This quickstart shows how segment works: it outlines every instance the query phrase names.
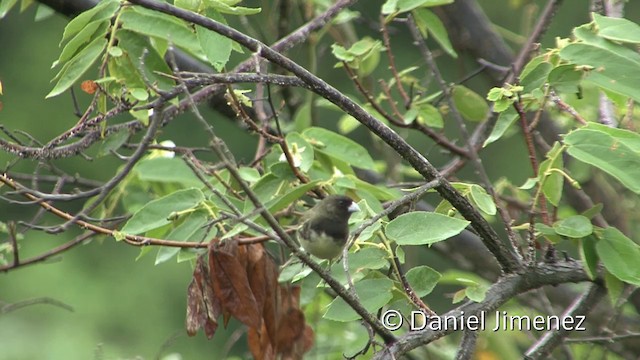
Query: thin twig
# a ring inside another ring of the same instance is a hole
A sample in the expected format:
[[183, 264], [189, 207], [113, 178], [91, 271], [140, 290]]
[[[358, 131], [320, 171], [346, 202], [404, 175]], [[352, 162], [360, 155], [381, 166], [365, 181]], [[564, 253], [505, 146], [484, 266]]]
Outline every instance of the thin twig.
[[[532, 360], [546, 358], [550, 355], [554, 348], [561, 344], [564, 338], [569, 334], [569, 330], [561, 326], [557, 331], [548, 331], [535, 343], [526, 351], [525, 358], [528, 360]], [[576, 320], [578, 316], [583, 316], [589, 312], [599, 301], [606, 293], [606, 290], [600, 284], [592, 284], [588, 290], [581, 296], [563, 313], [562, 317], [569, 317]]]
[[403, 99], [405, 108], [409, 108], [411, 103], [411, 99], [405, 91], [402, 85], [402, 83], [395, 64], [395, 60], [392, 52], [391, 47], [388, 30], [386, 25], [385, 20], [383, 15], [380, 16], [381, 30], [385, 47], [385, 52], [389, 60], [389, 67], [395, 80], [396, 86], [400, 95]]
[[499, 206], [498, 197], [478, 154], [469, 134], [462, 116], [453, 102], [453, 95], [450, 88], [443, 78], [429, 48], [421, 35], [417, 25], [414, 20], [413, 16], [409, 16], [407, 23], [412, 36], [429, 68], [432, 75], [438, 84], [446, 100], [455, 121], [458, 126], [461, 136], [465, 142], [469, 159], [487, 191], [492, 198], [496, 206], [498, 214], [502, 221], [512, 248], [514, 256], [514, 261], [520, 263], [522, 256], [517, 250], [519, 250], [516, 235], [511, 226], [512, 221], [508, 213]]

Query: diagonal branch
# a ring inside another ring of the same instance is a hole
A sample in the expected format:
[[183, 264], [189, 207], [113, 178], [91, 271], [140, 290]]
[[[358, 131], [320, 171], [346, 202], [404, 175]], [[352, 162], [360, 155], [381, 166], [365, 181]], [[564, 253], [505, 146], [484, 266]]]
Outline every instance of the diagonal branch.
[[494, 311], [518, 294], [547, 285], [554, 285], [571, 282], [582, 282], [590, 280], [580, 264], [572, 261], [553, 264], [540, 264], [534, 268], [528, 268], [526, 273], [505, 276], [490, 287], [484, 300], [478, 303], [470, 301], [440, 316], [442, 326], [437, 326], [433, 328], [428, 327], [421, 331], [410, 332], [400, 337], [398, 341], [377, 353], [374, 359], [396, 359], [414, 349], [430, 343], [459, 329], [456, 325], [472, 316], [485, 316]]
[[169, 4], [150, 0], [130, 0], [131, 3], [174, 16], [216, 32], [235, 41], [264, 58], [284, 68], [297, 76], [311, 87], [312, 91], [332, 102], [344, 111], [355, 118], [390, 146], [408, 162], [428, 181], [437, 180], [441, 182], [436, 189], [443, 198], [447, 200], [468, 220], [479, 235], [485, 245], [494, 255], [504, 271], [510, 273], [522, 268], [515, 251], [506, 247], [492, 227], [467, 199], [462, 196], [449, 182], [442, 178], [438, 170], [419, 152], [410, 145], [399, 135], [386, 125], [375, 118], [360, 106], [333, 87], [283, 55], [263, 43], [240, 32], [230, 27], [198, 14], [178, 8]]

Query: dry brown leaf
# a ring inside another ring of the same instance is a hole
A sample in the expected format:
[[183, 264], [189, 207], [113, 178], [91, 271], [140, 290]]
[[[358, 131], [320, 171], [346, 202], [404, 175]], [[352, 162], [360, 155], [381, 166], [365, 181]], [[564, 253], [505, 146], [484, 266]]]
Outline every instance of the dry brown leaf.
[[249, 327], [248, 332], [248, 346], [256, 360], [271, 360], [276, 358], [297, 360], [303, 358], [304, 353], [308, 352], [313, 345], [313, 330], [306, 324], [304, 316], [299, 304], [301, 288], [278, 284], [278, 266], [269, 255], [262, 244], [253, 244], [239, 247], [234, 241], [212, 244], [209, 249], [208, 270], [202, 256], [198, 260], [192, 281], [188, 289], [187, 330], [190, 335], [195, 334], [199, 328], [204, 327], [207, 338], [213, 336], [218, 325], [216, 319], [222, 314], [225, 328], [230, 318], [234, 317]]
[[217, 319], [220, 312], [220, 305], [214, 295], [207, 278], [207, 271], [202, 257], [199, 257], [196, 263], [192, 280], [188, 288], [187, 295], [188, 295], [187, 304], [186, 328], [189, 336], [194, 336], [202, 326], [208, 339], [212, 338], [218, 326]]
[[251, 328], [259, 328], [262, 322], [262, 318], [249, 284], [248, 277], [246, 271], [246, 250], [238, 249], [237, 243], [231, 241], [225, 241], [222, 245], [215, 244], [210, 247], [209, 258], [209, 265], [212, 282], [215, 294], [219, 301], [223, 310]]
[[263, 327], [259, 331], [255, 329], [250, 328], [248, 332], [248, 345], [254, 359], [259, 360], [269, 360], [276, 359], [277, 353], [272, 344], [268, 336], [266, 336], [266, 329], [263, 323]]

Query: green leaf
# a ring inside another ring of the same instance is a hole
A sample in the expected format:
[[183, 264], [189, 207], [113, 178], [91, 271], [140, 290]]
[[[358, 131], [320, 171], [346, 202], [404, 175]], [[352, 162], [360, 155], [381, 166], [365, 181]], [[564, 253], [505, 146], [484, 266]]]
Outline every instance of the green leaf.
[[624, 283], [617, 278], [609, 272], [605, 271], [604, 277], [605, 283], [605, 288], [607, 289], [607, 293], [610, 301], [611, 306], [619, 306], [619, 300], [625, 288]]
[[[200, 26], [195, 25], [196, 33], [201, 47], [210, 63], [212, 64], [217, 71], [222, 72], [230, 57], [232, 49], [232, 40], [217, 33]], [[212, 19], [226, 25], [227, 23], [223, 16], [211, 9], [206, 11], [207, 16]]]
[[122, 28], [141, 34], [154, 37], [168, 41], [200, 58], [202, 57], [202, 49], [199, 41], [195, 33], [183, 22], [171, 16], [137, 7], [133, 7], [123, 11], [120, 17], [122, 24]]
[[251, 15], [256, 14], [261, 12], [261, 8], [251, 8], [235, 6], [232, 6], [229, 1], [209, 0], [204, 0], [205, 4], [210, 7], [224, 14], [239, 15], [237, 16], [247, 15]]
[[567, 146], [567, 153], [579, 160], [601, 169], [620, 181], [624, 186], [640, 195], [640, 135], [627, 130], [613, 129], [597, 124], [590, 125], [571, 132], [565, 137], [564, 141]]
[[[118, 77], [118, 81], [122, 82], [127, 88], [147, 88], [146, 84], [143, 80], [143, 73], [145, 78], [163, 90], [169, 90], [175, 85], [174, 82], [161, 74], [172, 74], [171, 70], [163, 58], [145, 36], [126, 30], [117, 31], [118, 45], [124, 52], [123, 56], [117, 58], [118, 66], [117, 73], [112, 74]], [[110, 71], [113, 71], [113, 65], [110, 61]], [[144, 62], [141, 61], [144, 54]]]
[[111, 155], [111, 151], [114, 151], [120, 148], [128, 139], [130, 135], [129, 129], [123, 128], [116, 132], [111, 134], [103, 140], [97, 154], [97, 157], [101, 157]]
[[475, 302], [479, 303], [485, 300], [487, 290], [488, 291], [489, 287], [487, 285], [477, 285], [469, 286], [465, 289], [465, 293], [466, 297]]
[[579, 86], [583, 78], [583, 72], [576, 70], [575, 65], [560, 65], [549, 72], [548, 79], [549, 85], [559, 92], [567, 93], [571, 93], [571, 94], [579, 92]]
[[69, 59], [73, 58], [84, 45], [89, 43], [99, 37], [104, 37], [109, 26], [109, 20], [100, 20], [98, 21], [94, 21], [90, 23], [74, 36], [64, 47], [58, 59], [54, 63], [53, 67], [66, 63]]
[[518, 114], [513, 107], [509, 106], [509, 107], [499, 114], [498, 119], [491, 133], [483, 145], [485, 147], [493, 142], [497, 141], [499, 139], [504, 135], [508, 128], [512, 126], [514, 122], [518, 119]]
[[149, 95], [145, 88], [131, 88], [130, 87], [129, 92], [136, 100], [141, 101], [146, 101], [149, 97]]
[[202, 182], [198, 179], [191, 169], [186, 165], [182, 159], [178, 158], [153, 158], [151, 159], [144, 159], [139, 162], [136, 165], [134, 169], [137, 173], [140, 180], [167, 183], [179, 183], [188, 186], [203, 186]]
[[573, 238], [582, 238], [592, 234], [593, 230], [593, 226], [588, 218], [580, 215], [575, 215], [557, 222], [553, 226], [555, 232], [559, 235], [568, 237]]
[[533, 58], [527, 63], [523, 69], [520, 74], [520, 78], [522, 79], [528, 77], [531, 72], [538, 67], [541, 63], [546, 62], [547, 62], [547, 54], [542, 54], [544, 55], [540, 55]]
[[519, 187], [518, 188], [522, 190], [529, 190], [533, 188], [538, 182], [538, 178], [528, 178], [525, 182], [524, 184]]
[[59, 80], [52, 90], [45, 96], [48, 98], [58, 95], [70, 88], [93, 64], [101, 55], [107, 44], [107, 39], [99, 37], [95, 39], [86, 47], [68, 62], [67, 62], [56, 76]]
[[200, 6], [202, 1], [200, 0], [175, 0], [174, 3], [175, 6], [184, 9], [191, 11], [197, 12], [199, 7]]
[[447, 54], [454, 58], [458, 56], [453, 47], [450, 41], [445, 27], [440, 19], [430, 10], [423, 8], [416, 8], [413, 12], [414, 18], [424, 37], [427, 37], [427, 32], [433, 36], [433, 37]]
[[[349, 253], [349, 273], [353, 281], [358, 282], [373, 270], [379, 269], [383, 268], [389, 264], [387, 259], [388, 255], [387, 252], [379, 248], [373, 247], [366, 247], [354, 253]], [[344, 285], [348, 284], [346, 275], [344, 271], [342, 262], [337, 262], [331, 266], [331, 273], [334, 278]]]
[[535, 89], [540, 88], [547, 82], [547, 78], [553, 67], [552, 63], [546, 62], [541, 62], [525, 75], [521, 77], [521, 84], [524, 88], [522, 92], [529, 93]]
[[420, 7], [430, 7], [439, 6], [447, 4], [453, 3], [454, 0], [397, 0], [397, 11], [401, 13], [413, 10]]
[[17, 0], [3, 0], [1, 1], [0, 2], [0, 19], [4, 18], [6, 15], [17, 2]]
[[66, 25], [61, 42], [61, 45], [65, 41], [81, 31], [91, 22], [98, 22], [112, 18], [120, 6], [120, 1], [116, 0], [106, 0], [102, 1], [99, 1], [96, 6], [80, 14], [74, 18]]
[[480, 210], [489, 215], [496, 215], [496, 206], [491, 196], [487, 193], [485, 189], [478, 185], [473, 184], [470, 189], [470, 195], [473, 202], [477, 205]]
[[583, 66], [586, 65], [593, 68], [585, 79], [604, 89], [631, 97], [636, 101], [640, 101], [640, 89], [636, 86], [640, 81], [640, 54], [629, 55], [629, 50], [620, 45], [610, 44], [599, 46], [588, 43], [572, 43], [563, 48], [560, 52], [560, 56], [564, 59], [572, 63]]
[[[50, 7], [46, 5], [42, 4], [38, 4], [36, 9], [36, 13], [34, 17], [34, 21], [37, 22], [43, 21], [47, 19], [48, 19], [56, 14], [56, 11]], [[0, 20], [2, 17], [1, 13], [2, 11], [0, 9]]]
[[564, 177], [563, 174], [556, 170], [563, 170], [564, 166], [560, 144], [557, 141], [547, 155], [548, 159], [542, 162], [539, 167], [539, 173], [542, 180], [542, 187], [543, 193], [550, 203], [557, 207], [561, 199], [564, 181]]
[[599, 259], [596, 250], [596, 240], [592, 236], [588, 236], [580, 240], [579, 246], [580, 256], [583, 263], [586, 272], [591, 279], [595, 279], [597, 275], [597, 268]]
[[397, 6], [398, 0], [386, 0], [382, 7], [381, 12], [383, 15], [387, 15], [393, 13], [397, 11]]
[[590, 219], [593, 219], [596, 215], [600, 214], [604, 206], [602, 203], [597, 203], [592, 207], [586, 210], [582, 213], [580, 214]]
[[313, 273], [312, 269], [307, 266], [301, 262], [293, 262], [284, 267], [280, 272], [278, 279], [278, 283], [284, 283], [295, 282], [303, 279], [310, 274]]
[[615, 228], [610, 227], [604, 230], [602, 237], [596, 244], [596, 251], [606, 269], [617, 278], [623, 281], [637, 286], [640, 285], [640, 268], [638, 265], [638, 259], [640, 259], [640, 247], [621, 232]]
[[418, 115], [417, 119], [419, 123], [424, 124], [430, 127], [439, 129], [443, 128], [444, 124], [443, 118], [438, 109], [431, 105], [426, 103], [424, 104], [417, 105]]
[[[382, 48], [382, 43], [378, 40], [374, 40], [369, 37], [364, 37], [364, 38], [356, 42], [348, 49], [336, 44], [332, 44], [332, 53], [336, 58], [349, 64], [349, 68], [356, 69], [359, 77], [369, 76], [379, 63], [379, 58]], [[342, 66], [342, 63], [337, 63], [336, 67]]]
[[258, 170], [254, 168], [243, 166], [238, 169], [238, 172], [243, 180], [251, 184], [256, 183], [260, 178], [260, 174]]
[[418, 109], [414, 107], [411, 107], [403, 116], [403, 123], [406, 125], [408, 125], [414, 122], [418, 115]]
[[[252, 189], [258, 197], [261, 202], [265, 202], [270, 200], [277, 195], [282, 188], [285, 182], [271, 173], [266, 173], [252, 188]], [[245, 208], [253, 210], [253, 206], [250, 200], [246, 199], [245, 204], [246, 204]]]
[[456, 85], [453, 89], [453, 102], [460, 113], [466, 120], [477, 122], [481, 121], [485, 118], [489, 111], [489, 107], [484, 98], [478, 94], [466, 87], [461, 85]]
[[204, 194], [198, 189], [190, 188], [188, 189], [180, 190], [150, 202], [145, 205], [130, 218], [121, 230], [121, 232], [134, 235], [143, 233], [170, 223], [169, 216], [173, 213], [183, 211], [195, 207], [204, 200]]
[[337, 44], [333, 44], [331, 45], [332, 53], [337, 59], [348, 63], [349, 62], [353, 61], [356, 57], [349, 51], [345, 48], [344, 47]]
[[[535, 223], [534, 227], [536, 232], [537, 232], [546, 239], [551, 242], [555, 244], [560, 242], [561, 240], [562, 242], [562, 237], [557, 234], [553, 227], [551, 227], [541, 223]], [[528, 227], [528, 224], [524, 225]]]
[[465, 286], [465, 289], [459, 291], [454, 294], [453, 302], [456, 303], [462, 301], [465, 296], [471, 300], [476, 302], [480, 302], [484, 300], [487, 291], [489, 287], [489, 283], [480, 277], [472, 273], [463, 272], [455, 270], [449, 270], [443, 274], [439, 284], [449, 284]]
[[[355, 290], [364, 308], [371, 313], [375, 313], [379, 309], [388, 303], [393, 297], [392, 292], [393, 282], [387, 278], [382, 278], [378, 279], [369, 279], [360, 281], [355, 284]], [[329, 304], [327, 311], [324, 315], [326, 319], [344, 322], [357, 320], [361, 318], [350, 306], [345, 303], [343, 299], [338, 297]]]
[[[167, 240], [184, 241], [202, 241], [206, 230], [203, 226], [208, 222], [208, 217], [206, 213], [202, 211], [198, 211], [191, 214], [186, 217], [183, 222], [170, 232], [166, 237]], [[155, 265], [165, 262], [169, 260], [180, 252], [180, 247], [174, 247], [162, 246], [158, 251], [156, 256]]]
[[597, 26], [597, 30], [599, 35], [609, 40], [632, 43], [640, 43], [640, 26], [633, 22], [623, 18], [616, 18], [603, 16], [593, 12], [593, 18]]
[[295, 187], [283, 195], [279, 196], [272, 200], [265, 203], [265, 207], [272, 213], [279, 211], [283, 209], [297, 200], [307, 192], [318, 186], [321, 180], [317, 180]]
[[312, 127], [303, 132], [303, 135], [310, 144], [320, 151], [325, 153], [330, 156], [353, 165], [359, 168], [368, 169], [374, 169], [374, 164], [373, 160], [366, 149], [359, 144], [348, 138], [331, 131], [322, 128]]
[[423, 297], [429, 294], [434, 288], [437, 284], [439, 279], [441, 278], [441, 274], [430, 267], [426, 266], [419, 266], [411, 268], [406, 274], [406, 278], [411, 285], [413, 289], [419, 297]]
[[[346, 114], [342, 116], [339, 118], [337, 126], [341, 134], [348, 134], [357, 128], [362, 124], [353, 117], [350, 115]], [[296, 128], [298, 128], [297, 125]]]
[[373, 195], [377, 199], [383, 201], [387, 201], [399, 198], [402, 194], [400, 192], [394, 189], [390, 189], [382, 185], [374, 185], [370, 183], [364, 181], [353, 175], [349, 174], [344, 177], [354, 182], [355, 189], [363, 190], [368, 192]]
[[471, 222], [435, 213], [416, 211], [399, 216], [386, 225], [385, 234], [399, 245], [417, 245], [432, 244], [449, 238], [458, 234], [468, 226]]
[[177, 259], [177, 263], [187, 262], [188, 261], [193, 263], [197, 258], [199, 256], [204, 254], [204, 251], [201, 250], [199, 251], [195, 249], [191, 249], [189, 248], [185, 249], [183, 248], [178, 252]]
[[292, 154], [294, 161], [303, 172], [307, 172], [311, 167], [313, 165], [314, 155], [313, 147], [297, 132], [292, 132], [286, 135], [286, 141], [289, 149]]
[[294, 128], [295, 131], [300, 132], [312, 126], [312, 106], [311, 101], [306, 101], [300, 106], [299, 106], [293, 117], [293, 121], [295, 125]]

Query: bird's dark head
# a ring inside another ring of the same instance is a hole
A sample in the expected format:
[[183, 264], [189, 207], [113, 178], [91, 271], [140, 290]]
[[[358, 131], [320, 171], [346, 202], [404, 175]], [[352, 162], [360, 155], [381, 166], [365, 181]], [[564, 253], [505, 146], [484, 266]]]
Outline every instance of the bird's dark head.
[[317, 206], [322, 209], [322, 211], [328, 214], [331, 214], [337, 218], [343, 218], [347, 219], [355, 212], [360, 211], [359, 207], [355, 201], [348, 197], [343, 195], [330, 195], [321, 201]]

